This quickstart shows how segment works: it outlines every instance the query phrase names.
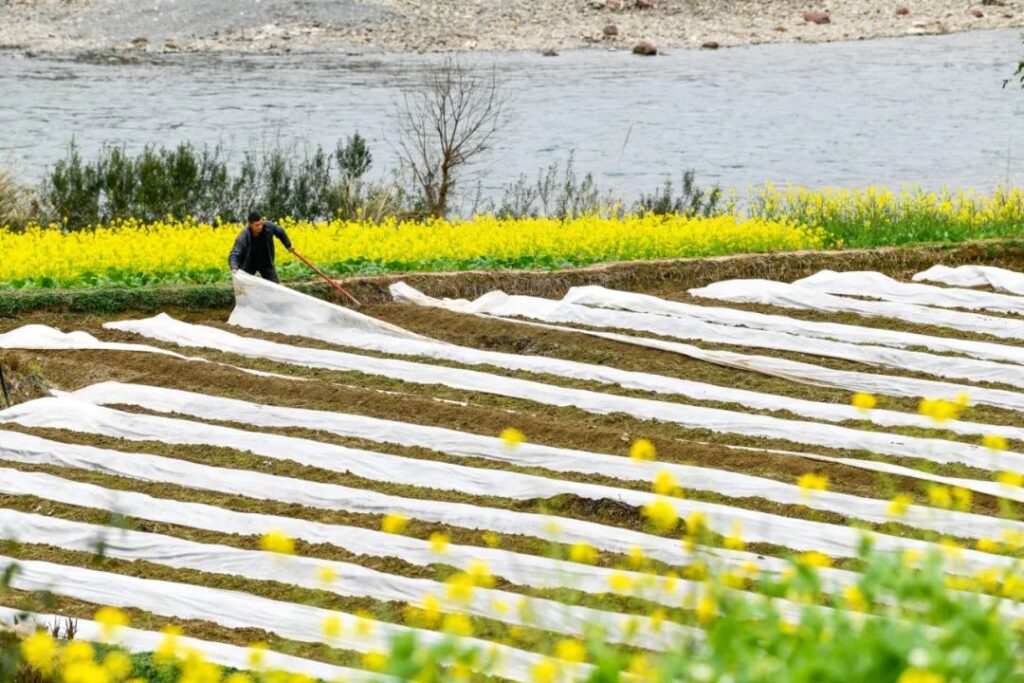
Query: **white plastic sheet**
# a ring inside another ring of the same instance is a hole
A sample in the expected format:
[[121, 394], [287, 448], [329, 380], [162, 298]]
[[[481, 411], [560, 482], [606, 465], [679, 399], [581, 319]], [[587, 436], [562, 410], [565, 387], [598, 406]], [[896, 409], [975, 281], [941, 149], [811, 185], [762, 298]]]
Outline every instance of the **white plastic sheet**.
[[[454, 361], [471, 365], [484, 365], [615, 385], [638, 390], [671, 395], [680, 395], [695, 400], [738, 404], [755, 410], [786, 411], [806, 417], [833, 422], [865, 420], [884, 426], [904, 426], [927, 429], [935, 426], [928, 417], [880, 409], [865, 413], [847, 404], [827, 403], [739, 389], [683, 379], [534, 355], [521, 355], [468, 348], [420, 337], [413, 339], [364, 331], [373, 319], [362, 316], [354, 321], [354, 327], [348, 327], [351, 312], [327, 302], [320, 301], [268, 281], [247, 276], [236, 284], [243, 293], [229, 322], [252, 328], [317, 339], [355, 348], [393, 354]], [[966, 425], [964, 433], [977, 434], [1004, 433], [990, 425]]]
[[[477, 457], [555, 471], [602, 475], [627, 480], [651, 482], [659, 471], [669, 471], [687, 488], [708, 490], [734, 498], [761, 497], [774, 502], [807, 506], [869, 521], [888, 522], [887, 502], [830, 491], [820, 492], [809, 498], [798, 486], [770, 479], [721, 470], [670, 463], [638, 462], [626, 458], [526, 443], [510, 449], [500, 439], [447, 429], [341, 413], [275, 406], [168, 389], [111, 382], [87, 387], [71, 396], [97, 404], [128, 404], [166, 413], [174, 413], [221, 421], [237, 420], [243, 414], [247, 420], [265, 427], [296, 427], [406, 446], [418, 446], [460, 456]], [[972, 527], [977, 534], [992, 536], [1009, 527], [993, 528], [988, 517], [969, 518], [943, 510], [911, 506], [901, 521], [906, 524], [949, 533]]]
[[104, 350], [155, 353], [183, 359], [188, 358], [177, 353], [149, 345], [104, 342], [85, 332], [77, 331], [66, 333], [51, 327], [35, 324], [29, 324], [0, 334], [0, 348], [13, 349], [46, 350]]
[[[519, 318], [562, 321], [594, 326], [645, 330], [645, 325], [661, 334], [686, 338], [687, 332], [673, 333], [673, 322], [663, 320], [662, 312], [644, 316], [647, 322], [637, 319], [638, 315], [611, 310], [588, 313], [583, 306], [552, 305], [551, 301], [526, 297], [507, 297], [499, 310], [478, 305], [487, 295], [472, 303], [433, 299], [402, 283], [392, 286], [392, 294], [400, 301], [464, 312], [469, 308], [486, 310], [470, 314], [495, 317], [522, 324], [582, 334], [671, 352], [711, 363], [748, 370], [809, 384], [895, 396], [943, 398], [953, 400], [964, 394], [969, 395], [971, 404], [989, 405], [1024, 412], [1024, 393], [892, 375], [883, 375], [835, 369], [781, 358], [705, 349], [690, 344], [649, 337], [641, 337], [545, 323], [528, 322]], [[870, 347], [850, 344], [834, 346], [821, 345], [812, 340], [790, 339], [781, 347], [755, 330], [744, 330], [750, 345], [797, 351], [845, 359], [852, 355], [867, 363], [913, 370], [927, 369], [932, 374], [974, 378], [976, 372], [999, 376], [1001, 382], [1013, 383], [1015, 370], [1024, 379], [1021, 369], [1001, 364], [977, 366], [969, 361], [965, 366], [960, 359], [916, 353], [893, 359], [887, 348], [876, 354]], [[612, 295], [606, 302], [619, 304], [619, 297], [642, 297], [671, 306], [677, 303], [643, 295], [601, 290]], [[740, 344], [739, 334], [720, 339], [712, 329], [712, 338], [704, 341]], [[960, 433], [975, 433], [976, 426], [960, 423], [951, 428]], [[629, 322], [622, 323], [620, 316], [630, 316]], [[624, 300], [621, 305], [649, 305], [628, 303]], [[997, 345], [987, 345], [1002, 348], [1014, 349]]]
[[[42, 325], [30, 324], [0, 334], [0, 348], [34, 350], [91, 350], [132, 352], [161, 354], [183, 360], [208, 363], [207, 359], [185, 356], [172, 351], [149, 345], [109, 342], [102, 341], [83, 331], [65, 333], [54, 328]], [[275, 377], [281, 379], [298, 380], [298, 378], [231, 366], [226, 366], [252, 375]]]
[[981, 287], [988, 286], [997, 291], [1011, 294], [1024, 295], [1024, 274], [1018, 272], [996, 267], [979, 265], [965, 265], [953, 268], [942, 265], [936, 265], [913, 276], [915, 282], [926, 281], [935, 282], [956, 287]]
[[836, 296], [795, 284], [760, 279], [718, 281], [706, 287], [691, 289], [689, 293], [695, 296], [738, 303], [751, 303], [829, 312], [847, 312], [869, 317], [883, 317], [919, 324], [937, 326], [972, 333], [983, 333], [1006, 339], [1024, 339], [1024, 321], [972, 313], [943, 310], [919, 305], [885, 301], [868, 301]]
[[794, 285], [835, 295], [865, 297], [886, 301], [936, 307], [988, 311], [1010, 314], [1024, 314], [1024, 298], [999, 293], [901, 282], [878, 272], [862, 271], [839, 272], [828, 270], [823, 270], [811, 276], [795, 281]]
[[[393, 677], [292, 656], [266, 649], [263, 654], [264, 667], [268, 670], [302, 674], [326, 681], [344, 681], [354, 683], [372, 682], [383, 683], [397, 681]], [[75, 640], [115, 645], [131, 653], [152, 653], [166, 640], [165, 634], [126, 627], [118, 629], [113, 639], [106, 638], [105, 627], [97, 622], [84, 619], [75, 619]], [[200, 652], [208, 662], [227, 668], [245, 670], [249, 668], [250, 650], [242, 647], [184, 636], [180, 636], [175, 640], [180, 652]], [[62, 615], [33, 613], [0, 606], [0, 623], [18, 629], [50, 631], [54, 627], [63, 624], [65, 619]]]
[[[40, 399], [0, 412], [0, 420], [32, 426], [67, 428], [138, 440], [155, 440], [174, 443], [198, 442], [245, 449], [270, 457], [282, 457], [310, 464], [331, 461], [327, 453], [341, 447], [263, 433], [254, 433], [165, 418], [124, 413], [65, 399]], [[377, 471], [388, 471], [382, 480], [415, 483], [528, 499], [571, 493], [585, 498], [619, 500], [637, 508], [658, 498], [646, 492], [557, 480], [502, 471], [465, 468], [457, 475], [455, 465], [442, 470], [437, 463], [420, 460], [408, 461], [409, 468], [400, 467], [402, 459], [375, 453], [383, 461], [376, 464]], [[787, 517], [744, 508], [673, 498], [666, 499], [682, 518], [696, 511], [706, 515], [711, 529], [724, 535], [731, 533], [738, 522], [747, 541], [767, 542], [796, 550], [818, 550], [836, 556], [855, 556], [861, 540], [861, 532], [849, 527]], [[1003, 529], [1015, 523], [988, 517], [920, 507], [915, 523], [946, 533], [973, 533], [997, 537]], [[850, 497], [849, 504], [859, 501], [861, 507], [878, 512], [876, 521], [888, 521], [883, 501]], [[874, 547], [884, 550], [903, 549], [911, 540], [879, 535]], [[416, 504], [422, 509], [435, 509], [451, 504], [405, 498], [404, 509]], [[357, 471], [351, 457], [342, 465], [336, 465], [336, 469]], [[584, 524], [575, 520], [558, 518], [559, 525]], [[487, 508], [479, 506], [461, 506], [483, 513]], [[252, 474], [247, 471], [233, 471], [232, 477]], [[372, 493], [359, 489], [365, 495]]]
[[[153, 497], [141, 493], [110, 489], [66, 479], [45, 473], [0, 468], [0, 494], [27, 496], [121, 514], [127, 517], [232, 534], [256, 536], [275, 528], [291, 537], [313, 544], [330, 544], [359, 555], [378, 557], [395, 557], [419, 566], [441, 563], [465, 569], [475, 560], [486, 561], [494, 574], [518, 585], [545, 588], [568, 588], [596, 594], [608, 592], [612, 575], [620, 572], [599, 566], [570, 562], [494, 548], [450, 544], [439, 554], [428, 541], [361, 527], [327, 524], [291, 517], [239, 512], [209, 505]], [[651, 586], [648, 575], [622, 570], [633, 586], [638, 597], [674, 606], [678, 605], [680, 593], [669, 593], [660, 585]], [[695, 588], [687, 581], [680, 579], [677, 586], [682, 592]], [[767, 570], [778, 570], [777, 566], [768, 564]]]
[[[0, 538], [22, 543], [41, 544], [77, 551], [92, 552], [101, 544], [106, 557], [130, 561], [144, 561], [176, 568], [243, 577], [260, 581], [271, 581], [353, 597], [369, 597], [377, 600], [402, 602], [422, 607], [425, 596], [431, 595], [446, 603], [444, 583], [384, 573], [355, 564], [297, 556], [282, 557], [271, 553], [190, 541], [172, 536], [95, 525], [0, 508]], [[478, 588], [468, 602], [449, 604], [450, 608], [473, 615], [522, 626], [533, 626], [561, 634], [583, 637], [594, 634], [613, 642], [660, 650], [667, 649], [684, 637], [696, 637], [697, 631], [669, 621], [656, 629], [648, 617], [635, 615], [631, 618], [637, 632], [624, 628], [621, 614], [531, 597], [499, 590]], [[317, 575], [325, 567], [333, 569], [339, 578], [327, 585]], [[497, 602], [504, 603], [504, 608], [494, 606]]]
[[1024, 471], [1024, 455], [1008, 452], [1000, 453], [996, 463], [992, 452], [979, 446], [936, 439], [926, 439], [852, 429], [835, 425], [815, 423], [630, 397], [618, 396], [493, 375], [476, 371], [436, 366], [401, 360], [368, 357], [348, 353], [282, 344], [251, 337], [243, 337], [223, 330], [184, 323], [162, 314], [151, 319], [108, 323], [109, 327], [132, 332], [185, 346], [210, 348], [251, 357], [304, 366], [365, 373], [420, 384], [433, 384], [558, 406], [572, 406], [597, 414], [624, 413], [640, 419], [677, 423], [683, 427], [762, 438], [778, 438], [812, 445], [870, 451], [886, 455], [923, 458], [939, 462], [959, 462], [986, 469], [1009, 467]]
[[588, 306], [703, 320], [709, 323], [760, 330], [787, 333], [796, 335], [851, 343], [887, 346], [899, 348], [919, 348], [942, 353], [955, 353], [979, 359], [1024, 364], [1024, 349], [1011, 345], [921, 334], [903, 331], [829, 322], [805, 320], [788, 316], [748, 311], [726, 307], [688, 304], [644, 294], [608, 289], [597, 285], [571, 288], [562, 301]]
[[343, 328], [357, 334], [389, 337], [394, 340], [417, 341], [433, 341], [410, 331], [363, 314], [250, 275], [240, 270], [233, 275], [236, 304], [228, 323], [258, 329], [268, 329], [264, 324], [271, 320], [284, 328], [290, 327], [296, 331], [283, 333], [305, 334], [318, 327]]
[[[440, 501], [404, 498], [361, 489], [243, 470], [232, 470], [140, 453], [130, 453], [62, 443], [16, 432], [0, 431], [0, 459], [15, 462], [58, 466], [94, 471], [141, 480], [168, 483], [185, 487], [303, 505], [315, 508], [373, 514], [401, 513], [411, 518], [482, 530], [491, 530], [504, 534], [524, 534], [547, 540], [567, 543], [584, 542], [610, 552], [628, 554], [633, 547], [639, 547], [646, 556], [671, 564], [688, 564], [696, 556], [685, 551], [677, 540], [589, 522], [564, 518], [557, 519], [544, 515]], [[738, 565], [753, 557], [748, 553], [720, 551], [719, 556]]]
[[[52, 563], [0, 557], [0, 572], [14, 564], [19, 565], [11, 582], [12, 588], [28, 591], [49, 591], [55, 594], [101, 605], [140, 609], [166, 617], [209, 621], [233, 629], [256, 628], [275, 633], [284, 638], [304, 642], [322, 643], [357, 652], [387, 651], [394, 636], [414, 632], [420, 643], [433, 644], [448, 636], [442, 633], [378, 621], [366, 620], [371, 628], [367, 635], [357, 634], [352, 627], [357, 616], [303, 605], [272, 600], [245, 593], [172, 582], [141, 578]], [[461, 643], [468, 647], [478, 647], [482, 653], [494, 653], [500, 660], [498, 675], [517, 681], [529, 681], [531, 669], [544, 659], [541, 655], [475, 638], [460, 638]], [[327, 638], [322, 631], [322, 625], [327, 617], [339, 617], [345, 627], [336, 638]], [[580, 664], [580, 673], [585, 675], [591, 668]]]
[[[583, 325], [594, 328], [630, 330], [667, 337], [743, 347], [773, 349], [860, 362], [864, 364], [925, 373], [934, 376], [996, 382], [1024, 387], [1024, 366], [989, 361], [938, 355], [883, 346], [874, 346], [836, 341], [826, 338], [813, 338], [790, 332], [749, 329], [741, 326], [710, 323], [679, 310], [669, 315], [658, 313], [641, 313], [574, 304], [533, 297], [507, 295], [501, 292], [491, 292], [472, 302], [461, 300], [438, 300], [427, 297], [400, 282], [390, 288], [396, 300], [430, 306], [439, 306], [459, 312], [483, 314], [505, 318], [522, 317], [552, 323]], [[1005, 345], [990, 345], [1001, 348]]]

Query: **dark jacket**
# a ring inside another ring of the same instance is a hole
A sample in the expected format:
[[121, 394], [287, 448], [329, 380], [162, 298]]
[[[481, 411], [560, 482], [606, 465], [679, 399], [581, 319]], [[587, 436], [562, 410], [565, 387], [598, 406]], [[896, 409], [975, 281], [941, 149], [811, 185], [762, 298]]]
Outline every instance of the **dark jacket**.
[[[247, 268], [252, 260], [252, 254], [253, 236], [247, 224], [239, 234], [228, 257], [229, 267], [233, 270]], [[268, 262], [272, 267], [274, 263], [274, 242], [273, 237], [277, 237], [288, 250], [292, 249], [292, 243], [283, 228], [272, 222], [266, 221], [262, 230], [269, 231], [270, 239], [262, 242], [267, 245], [268, 253]]]

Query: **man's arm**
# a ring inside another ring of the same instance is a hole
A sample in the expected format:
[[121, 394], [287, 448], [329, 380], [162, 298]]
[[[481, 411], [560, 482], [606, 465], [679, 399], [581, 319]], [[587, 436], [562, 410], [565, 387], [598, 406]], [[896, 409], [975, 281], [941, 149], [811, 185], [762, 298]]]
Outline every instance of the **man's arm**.
[[245, 250], [245, 236], [244, 232], [239, 234], [229, 254], [228, 261], [232, 274], [241, 268], [242, 255]]
[[293, 251], [293, 245], [285, 230], [280, 226], [275, 223], [269, 223], [268, 221], [267, 225], [270, 226], [273, 232], [282, 243], [288, 251]]

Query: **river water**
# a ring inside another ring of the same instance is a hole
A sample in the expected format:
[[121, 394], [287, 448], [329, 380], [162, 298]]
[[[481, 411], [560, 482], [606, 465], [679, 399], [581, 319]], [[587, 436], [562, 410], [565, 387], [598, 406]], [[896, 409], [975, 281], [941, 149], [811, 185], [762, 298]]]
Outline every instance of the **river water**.
[[[1024, 91], [1002, 86], [1022, 50], [1017, 30], [939, 36], [813, 45], [770, 45], [714, 51], [678, 51], [656, 58], [642, 58], [620, 52], [572, 51], [553, 58], [523, 52], [475, 57], [476, 62], [496, 69], [514, 103], [511, 119], [488, 157], [475, 169], [488, 192], [575, 152], [577, 168], [593, 172], [600, 187], [632, 197], [691, 167], [702, 182], [740, 188], [767, 181], [815, 186], [904, 185], [989, 188], [1024, 181]], [[437, 57], [417, 55], [326, 55], [259, 57], [181, 56], [150, 63], [113, 65], [0, 55], [0, 156], [7, 152], [24, 178], [38, 179], [74, 137], [87, 156], [106, 142], [137, 149], [149, 141], [169, 145], [182, 141], [221, 143], [236, 153], [274, 139], [290, 144], [327, 145], [357, 129], [370, 141], [379, 169], [394, 164], [395, 103]]]

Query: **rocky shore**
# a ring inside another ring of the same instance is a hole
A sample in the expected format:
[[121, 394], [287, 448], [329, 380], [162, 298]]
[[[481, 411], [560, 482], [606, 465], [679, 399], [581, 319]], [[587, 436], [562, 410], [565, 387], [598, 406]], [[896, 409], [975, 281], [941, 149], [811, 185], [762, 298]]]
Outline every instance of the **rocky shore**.
[[282, 53], [336, 51], [382, 51], [399, 52], [529, 50], [555, 54], [560, 50], [590, 47], [652, 54], [676, 49], [728, 47], [760, 43], [838, 41], [1024, 26], [1024, 0], [585, 0], [320, 0], [314, 3], [285, 0], [0, 0], [0, 49], [35, 54], [109, 54], [120, 55], [198, 52]]

